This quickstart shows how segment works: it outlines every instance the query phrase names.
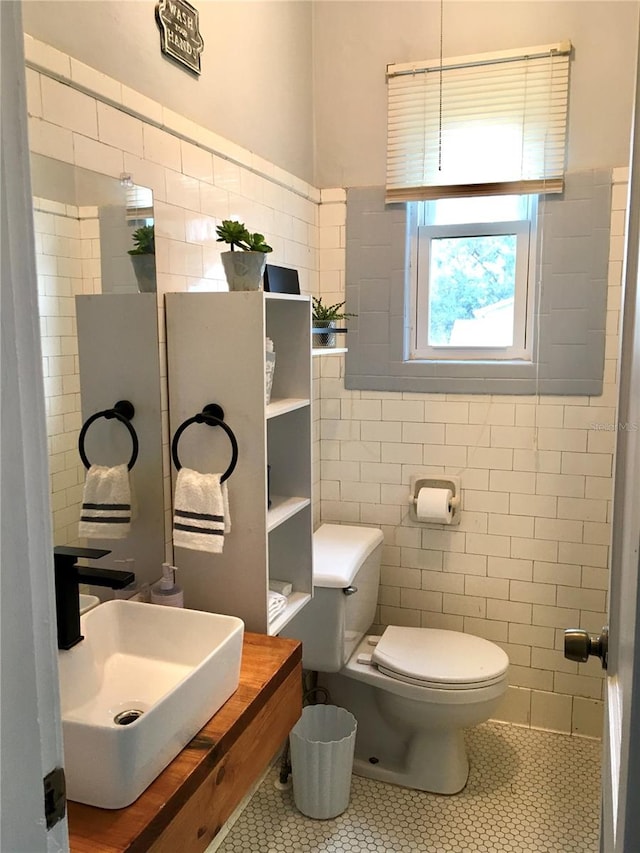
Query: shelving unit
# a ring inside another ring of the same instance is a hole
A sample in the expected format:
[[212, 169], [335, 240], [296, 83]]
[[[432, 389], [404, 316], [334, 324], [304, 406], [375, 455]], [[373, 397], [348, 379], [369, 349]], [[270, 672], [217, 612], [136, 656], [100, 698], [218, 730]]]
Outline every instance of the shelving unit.
[[[209, 403], [219, 403], [238, 443], [238, 463], [228, 482], [232, 529], [225, 537], [222, 555], [176, 548], [174, 560], [179, 569], [187, 607], [236, 615], [244, 620], [247, 630], [275, 635], [312, 598], [311, 359], [310, 302], [308, 297], [257, 292], [231, 293], [166, 293], [166, 307], [170, 432], [172, 438], [179, 426]], [[181, 435], [179, 451], [181, 465], [203, 472], [223, 472], [231, 458], [228, 440], [220, 428], [194, 424]], [[270, 577], [293, 584], [286, 609], [269, 623], [267, 594]], [[277, 356], [270, 404], [265, 405], [265, 336], [272, 339]], [[176, 471], [172, 469], [174, 489]]]

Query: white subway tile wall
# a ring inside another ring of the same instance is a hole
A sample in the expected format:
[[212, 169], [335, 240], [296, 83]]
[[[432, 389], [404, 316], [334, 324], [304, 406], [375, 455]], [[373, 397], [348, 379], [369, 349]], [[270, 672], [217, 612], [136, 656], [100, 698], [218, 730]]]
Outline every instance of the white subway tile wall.
[[[600, 737], [604, 680], [598, 663], [576, 664], [563, 658], [563, 628], [576, 626], [599, 632], [606, 619], [613, 460], [616, 427], [617, 361], [627, 169], [614, 169], [604, 395], [600, 397], [519, 397], [344, 391], [344, 357], [328, 356], [319, 358], [319, 448], [321, 516], [323, 521], [380, 525], [386, 536], [377, 623], [452, 628], [488, 638], [503, 647], [510, 657], [510, 690], [496, 718], [539, 728]], [[458, 528], [417, 524], [409, 518], [409, 477], [422, 472], [458, 474], [462, 477], [462, 517]], [[345, 299], [344, 267], [346, 206], [342, 190], [322, 190], [320, 214], [320, 291], [329, 302]]]
[[46, 406], [50, 483], [54, 545], [76, 542], [85, 472], [77, 450], [77, 438], [82, 425], [81, 416], [75, 300], [77, 294], [99, 293], [101, 289], [100, 270], [100, 246], [98, 238], [98, 212], [96, 208], [78, 207], [40, 198], [34, 198], [34, 224], [43, 370]]

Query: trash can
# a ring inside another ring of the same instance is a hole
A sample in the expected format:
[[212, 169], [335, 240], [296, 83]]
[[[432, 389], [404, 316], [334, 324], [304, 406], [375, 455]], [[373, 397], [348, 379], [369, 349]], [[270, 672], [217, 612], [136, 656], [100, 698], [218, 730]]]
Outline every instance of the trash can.
[[320, 819], [333, 818], [345, 811], [349, 803], [352, 770], [357, 724], [355, 717], [345, 709], [332, 705], [318, 704], [305, 707], [299, 720], [290, 733], [291, 759], [294, 803], [301, 813], [309, 817]]

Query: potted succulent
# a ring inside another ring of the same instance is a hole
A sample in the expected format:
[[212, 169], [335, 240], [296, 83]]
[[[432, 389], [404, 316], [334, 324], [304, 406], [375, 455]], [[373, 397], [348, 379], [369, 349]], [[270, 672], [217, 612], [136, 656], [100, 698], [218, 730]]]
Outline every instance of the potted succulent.
[[142, 226], [135, 230], [131, 236], [135, 247], [127, 252], [130, 255], [140, 292], [154, 292], [156, 288], [155, 243], [154, 224]]
[[230, 245], [230, 251], [220, 253], [230, 291], [260, 290], [262, 286], [262, 278], [266, 264], [266, 254], [272, 251], [272, 247], [267, 244], [263, 234], [249, 232], [243, 223], [233, 220], [223, 220], [222, 224], [215, 229], [218, 235], [217, 242], [223, 242]]
[[331, 305], [324, 305], [321, 297], [312, 297], [312, 346], [320, 348], [333, 348], [336, 344], [336, 332], [346, 332], [346, 329], [336, 329], [336, 321], [357, 315], [342, 311], [345, 301]]

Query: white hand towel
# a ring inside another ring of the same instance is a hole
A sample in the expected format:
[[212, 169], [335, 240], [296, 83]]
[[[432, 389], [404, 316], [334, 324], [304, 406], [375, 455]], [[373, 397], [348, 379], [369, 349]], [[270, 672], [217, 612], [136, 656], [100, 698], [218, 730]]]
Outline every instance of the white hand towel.
[[287, 604], [287, 597], [277, 592], [269, 591], [268, 594], [268, 621], [272, 622], [278, 614], [284, 610]]
[[131, 491], [128, 468], [126, 464], [111, 467], [92, 465], [87, 472], [83, 494], [83, 499], [78, 534], [80, 538], [123, 539], [129, 534], [131, 525]]
[[173, 541], [175, 546], [213, 553], [223, 553], [224, 533], [229, 533], [231, 529], [227, 486], [226, 482], [220, 483], [221, 474], [204, 474], [183, 467], [179, 470], [177, 478], [174, 503]]

